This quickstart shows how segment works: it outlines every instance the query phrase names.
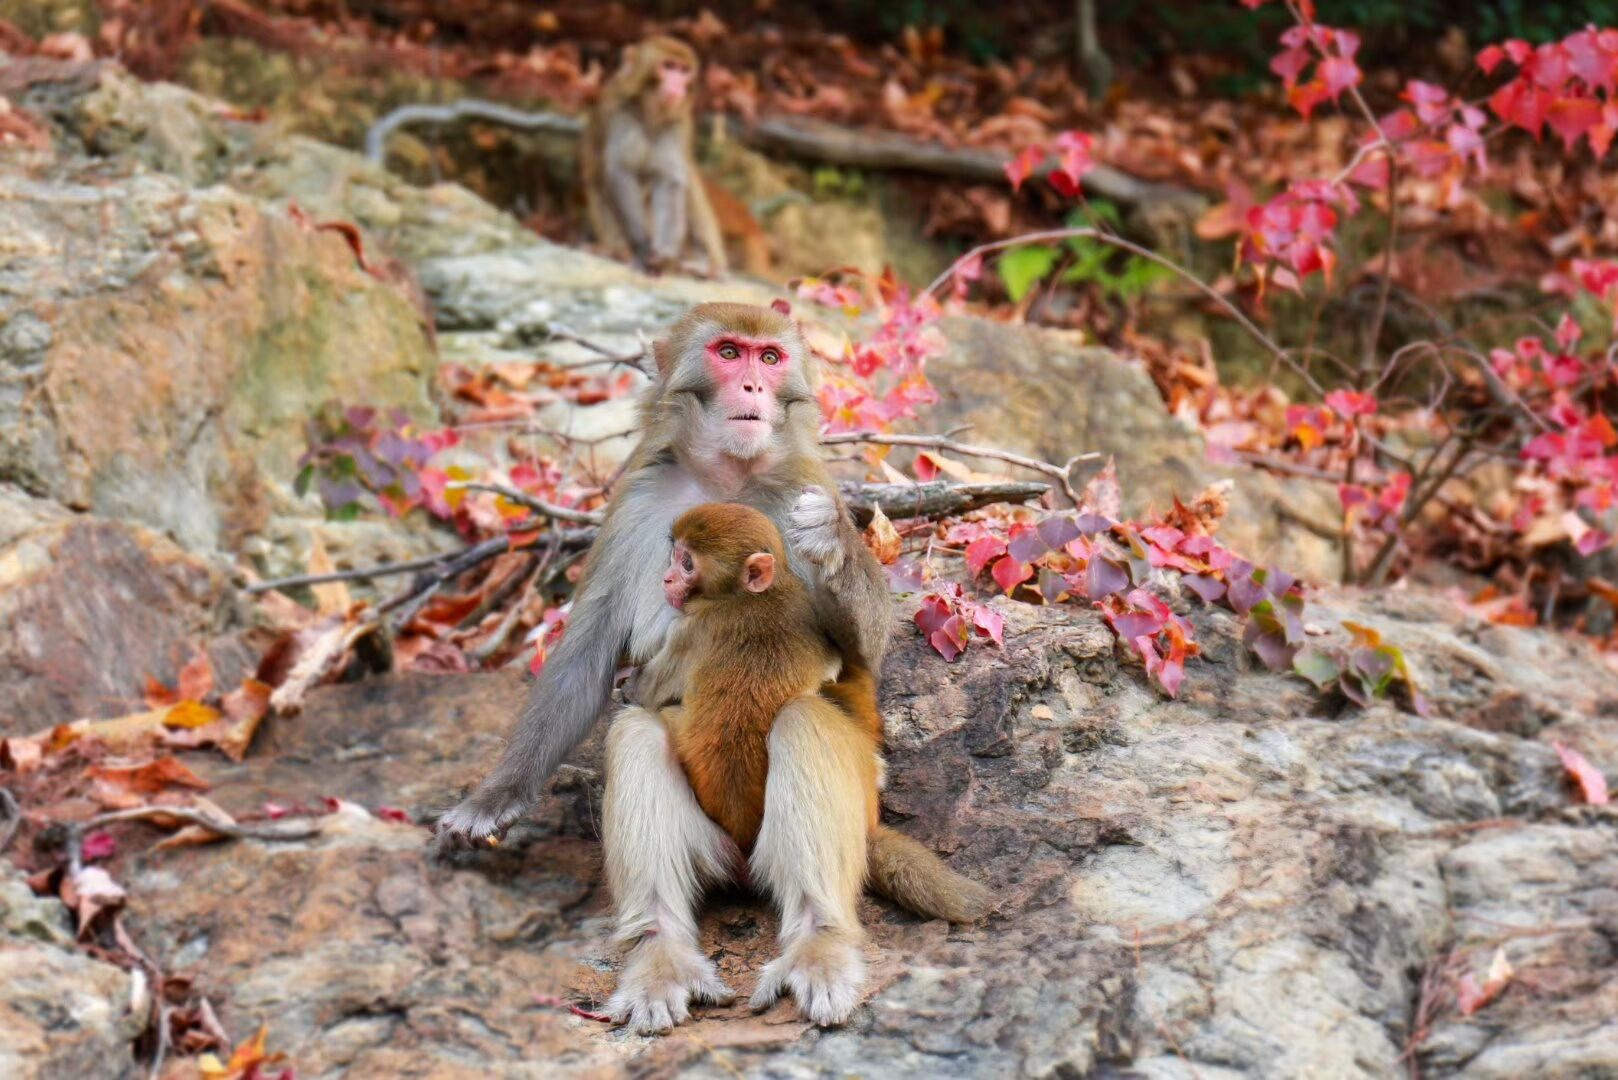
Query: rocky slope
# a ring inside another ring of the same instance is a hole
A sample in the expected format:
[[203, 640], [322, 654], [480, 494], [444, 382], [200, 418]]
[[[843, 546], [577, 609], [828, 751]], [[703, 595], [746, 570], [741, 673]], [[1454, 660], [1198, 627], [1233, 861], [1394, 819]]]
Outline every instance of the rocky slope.
[[[884, 692], [894, 764], [884, 813], [996, 890], [998, 909], [984, 926], [951, 930], [868, 900], [872, 993], [848, 1030], [818, 1033], [780, 1007], [761, 1016], [715, 1009], [663, 1040], [614, 1033], [558, 1005], [598, 1001], [613, 985], [600, 868], [598, 746], [587, 744], [508, 844], [455, 868], [425, 861], [420, 828], [340, 811], [313, 841], [216, 845], [120, 855], [112, 870], [130, 889], [130, 926], [169, 969], [194, 973], [239, 1039], [263, 1022], [302, 1077], [466, 1075], [1384, 1077], [1417, 1063], [1426, 1077], [1618, 1076], [1618, 817], [1572, 806], [1551, 741], [1574, 744], [1599, 765], [1618, 762], [1618, 680], [1584, 647], [1547, 634], [1488, 625], [1429, 593], [1320, 594], [1318, 622], [1354, 618], [1402, 646], [1435, 708], [1429, 720], [1384, 707], [1339, 713], [1302, 682], [1253, 670], [1231, 617], [1194, 611], [1204, 649], [1176, 702], [1160, 697], [1093, 612], [997, 602], [1008, 620], [1005, 650], [976, 646], [952, 666], [927, 649], [898, 609]], [[273, 571], [299, 565], [315, 534], [342, 564], [451, 543], [420, 528], [328, 524], [288, 487], [303, 414], [343, 396], [427, 412], [434, 363], [577, 353], [544, 333], [557, 325], [626, 349], [699, 298], [772, 296], [760, 286], [646, 279], [618, 265], [540, 242], [457, 188], [411, 188], [342, 151], [235, 120], [209, 101], [93, 66], [0, 67], [0, 91], [54, 123], [54, 149], [0, 151], [0, 482], [0, 640], [0, 734], [124, 710], [148, 674], [168, 679], [201, 637], [222, 666], [246, 662], [236, 559]], [[227, 810], [340, 797], [429, 815], [494, 754], [523, 689], [517, 675], [385, 677], [318, 690], [301, 716], [269, 722], [245, 763], [191, 756]], [[1218, 477], [1132, 365], [1061, 336], [956, 319], [950, 354], [934, 367], [942, 426], [969, 417], [979, 439], [1060, 459], [1085, 448], [1114, 452], [1132, 498], [1160, 500]], [[73, 947], [59, 904], [33, 898], [8, 866], [0, 868], [0, 1068], [15, 1076], [137, 1075], [138, 979]], [[1332, 568], [1331, 545], [1297, 525], [1321, 506], [1318, 488], [1238, 475], [1229, 542], [1309, 573]], [[704, 921], [705, 945], [743, 994], [769, 950], [773, 916], [756, 897], [717, 897]], [[437, 313], [436, 350], [401, 275], [367, 273], [340, 235], [300, 224], [291, 201], [312, 221], [357, 220], [379, 267], [389, 251], [411, 266]], [[1449, 989], [1460, 972], [1481, 973], [1499, 947], [1518, 973], [1500, 1000], [1462, 1017]], [[622, 403], [547, 418], [593, 434], [623, 430]]]

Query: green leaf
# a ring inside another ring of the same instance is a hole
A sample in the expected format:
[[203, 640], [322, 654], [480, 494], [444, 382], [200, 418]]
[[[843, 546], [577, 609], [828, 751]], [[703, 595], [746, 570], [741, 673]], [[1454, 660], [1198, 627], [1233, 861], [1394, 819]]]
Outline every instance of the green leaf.
[[327, 510], [327, 520], [338, 522], [348, 522], [357, 520], [361, 514], [362, 508], [360, 502], [355, 501]]
[[997, 264], [997, 271], [1012, 301], [1017, 302], [1023, 299], [1033, 285], [1048, 274], [1057, 261], [1058, 253], [1055, 248], [1040, 246], [1026, 246], [1011, 249], [1001, 256]]
[[1301, 650], [1294, 658], [1293, 667], [1295, 672], [1315, 685], [1317, 689], [1324, 690], [1341, 675], [1341, 668], [1335, 659], [1319, 649], [1309, 647]]
[[316, 466], [312, 463], [303, 467], [297, 475], [293, 484], [294, 491], [300, 497], [306, 495], [314, 478], [316, 470]]

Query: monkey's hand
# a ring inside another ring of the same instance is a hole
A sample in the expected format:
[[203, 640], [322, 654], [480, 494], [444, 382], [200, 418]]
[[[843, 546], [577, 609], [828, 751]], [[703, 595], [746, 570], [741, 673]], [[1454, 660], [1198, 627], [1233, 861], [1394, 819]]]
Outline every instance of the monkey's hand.
[[[808, 487], [801, 493], [790, 510], [786, 539], [791, 547], [826, 575], [834, 575], [841, 569], [845, 556], [844, 517], [841, 506], [834, 495], [820, 487]], [[852, 529], [852, 523], [848, 522], [845, 527]]]
[[515, 793], [498, 787], [481, 787], [438, 819], [431, 843], [434, 855], [446, 855], [455, 852], [496, 846], [512, 823], [527, 811], [527, 803]]

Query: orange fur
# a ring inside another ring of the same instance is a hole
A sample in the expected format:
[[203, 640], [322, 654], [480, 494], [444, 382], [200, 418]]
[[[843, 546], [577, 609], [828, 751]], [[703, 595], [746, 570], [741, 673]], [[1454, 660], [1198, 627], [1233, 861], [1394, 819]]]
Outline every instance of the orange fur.
[[[691, 510], [676, 522], [673, 535], [691, 550], [700, 569], [700, 589], [687, 602], [690, 676], [682, 707], [663, 710], [680, 761], [703, 810], [746, 851], [750, 851], [761, 826], [769, 761], [766, 740], [777, 715], [793, 698], [819, 692], [833, 654], [818, 629], [811, 594], [787, 567], [784, 542], [766, 516], [740, 504], [707, 504]], [[875, 711], [875, 685], [868, 671], [855, 666], [847, 679], [823, 691], [842, 707], [871, 749], [870, 819], [875, 826], [876, 802], [874, 760], [881, 723]], [[776, 575], [770, 588], [756, 594], [740, 587], [741, 569], [749, 554], [767, 552], [775, 557]]]
[[[986, 889], [958, 875], [920, 843], [879, 823], [878, 758], [883, 739], [875, 676], [851, 649], [841, 649], [842, 671], [835, 682], [823, 682], [830, 661], [838, 657], [817, 620], [811, 593], [787, 567], [783, 540], [766, 516], [741, 504], [704, 504], [681, 516], [672, 533], [691, 552], [698, 568], [698, 585], [685, 601], [684, 664], [690, 673], [682, 704], [662, 711], [676, 754], [701, 807], [745, 852], [751, 852], [762, 826], [769, 766], [768, 739], [777, 717], [791, 701], [811, 694], [838, 707], [821, 713], [840, 728], [824, 733], [852, 746], [869, 838], [867, 880], [872, 888], [919, 914], [959, 922], [975, 921], [986, 913], [991, 899]], [[743, 569], [750, 555], [763, 552], [774, 557], [775, 581], [760, 593], [742, 587]]]

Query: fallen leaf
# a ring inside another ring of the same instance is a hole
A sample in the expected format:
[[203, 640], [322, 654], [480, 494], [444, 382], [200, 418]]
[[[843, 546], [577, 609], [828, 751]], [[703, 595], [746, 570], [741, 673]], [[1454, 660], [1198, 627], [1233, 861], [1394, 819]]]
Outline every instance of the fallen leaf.
[[898, 559], [902, 550], [902, 538], [878, 504], [874, 509], [873, 517], [863, 533], [866, 545], [882, 565], [890, 565]]
[[1463, 1016], [1470, 1016], [1494, 1001], [1506, 988], [1514, 976], [1514, 972], [1505, 955], [1503, 948], [1497, 948], [1481, 987], [1470, 972], [1462, 976], [1456, 988], [1457, 1005]]
[[189, 729], [199, 728], [215, 722], [220, 719], [220, 712], [193, 699], [187, 699], [176, 703], [165, 712], [162, 721], [163, 726], [168, 728]]
[[81, 940], [85, 938], [93, 925], [102, 915], [122, 908], [127, 898], [125, 890], [101, 867], [83, 867], [75, 874], [65, 876], [61, 886], [61, 899], [75, 913], [78, 923], [78, 935]]
[[1560, 743], [1553, 742], [1552, 746], [1556, 751], [1567, 774], [1577, 787], [1582, 801], [1590, 805], [1606, 805], [1609, 801], [1608, 785], [1602, 772], [1594, 767], [1581, 753]]
[[[339, 616], [346, 614], [353, 605], [352, 597], [346, 584], [340, 580], [310, 586], [320, 615]], [[336, 569], [327, 552], [318, 534], [311, 534], [311, 543], [308, 561], [308, 574], [315, 575], [335, 573]]]
[[97, 798], [105, 803], [122, 808], [141, 804], [143, 797], [156, 794], [171, 786], [182, 786], [205, 791], [210, 786], [171, 754], [144, 764], [131, 766], [97, 765], [88, 768], [87, 773], [94, 781]]

